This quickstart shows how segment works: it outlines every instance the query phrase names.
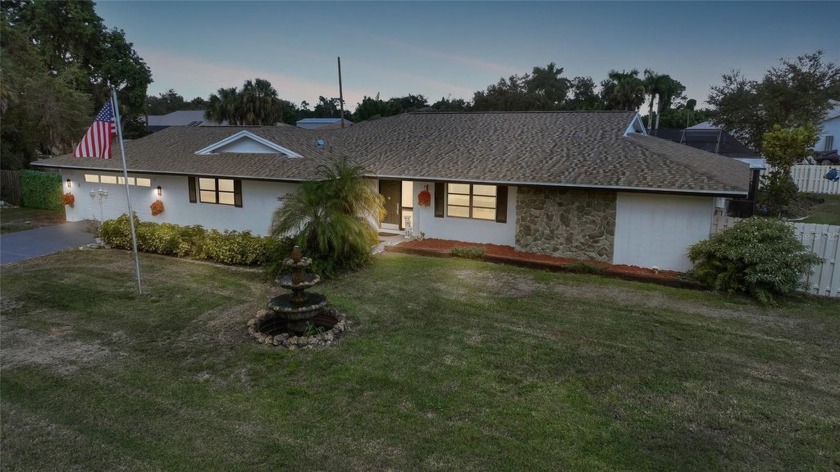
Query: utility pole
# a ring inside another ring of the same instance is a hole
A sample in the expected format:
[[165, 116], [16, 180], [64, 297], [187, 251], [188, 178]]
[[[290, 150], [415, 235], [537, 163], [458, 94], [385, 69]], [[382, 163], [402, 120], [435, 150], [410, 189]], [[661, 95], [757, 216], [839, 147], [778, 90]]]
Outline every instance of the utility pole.
[[339, 89], [340, 110], [341, 126], [342, 130], [345, 126], [344, 119], [344, 107], [343, 92], [342, 85], [341, 70], [341, 66], [340, 57], [338, 57], [338, 67]]

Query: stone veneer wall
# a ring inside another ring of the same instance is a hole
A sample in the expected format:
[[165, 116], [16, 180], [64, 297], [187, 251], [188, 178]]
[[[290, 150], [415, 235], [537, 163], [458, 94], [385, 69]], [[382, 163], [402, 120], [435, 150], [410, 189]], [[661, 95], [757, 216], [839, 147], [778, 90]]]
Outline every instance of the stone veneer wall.
[[587, 260], [612, 262], [616, 219], [616, 192], [599, 190], [528, 187], [519, 187], [516, 208], [516, 228], [515, 239], [516, 249], [520, 251]]

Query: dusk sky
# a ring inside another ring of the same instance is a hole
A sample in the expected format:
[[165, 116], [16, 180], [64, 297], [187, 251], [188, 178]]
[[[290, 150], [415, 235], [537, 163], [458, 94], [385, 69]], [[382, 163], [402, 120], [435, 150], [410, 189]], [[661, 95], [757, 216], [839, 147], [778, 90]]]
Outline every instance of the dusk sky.
[[839, 2], [365, 2], [199, 1], [99, 1], [95, 9], [109, 27], [121, 28], [153, 72], [150, 95], [174, 89], [188, 100], [198, 96], [206, 98], [220, 87], [240, 87], [246, 79], [267, 78], [283, 98], [299, 105], [304, 99], [314, 106], [319, 96], [338, 97], [337, 57], [341, 57], [345, 104], [352, 111], [365, 95], [386, 98], [422, 93], [431, 104], [443, 97], [468, 99], [502, 77], [529, 73], [532, 68], [553, 62], [565, 69], [564, 77], [591, 76], [598, 84], [610, 69], [650, 69], [673, 76], [687, 87], [686, 94], [704, 105], [711, 86], [721, 83], [721, 75], [738, 68], [750, 79], [758, 79], [781, 58], [789, 58], [823, 49], [826, 60], [840, 65], [840, 37], [835, 23], [840, 14]]

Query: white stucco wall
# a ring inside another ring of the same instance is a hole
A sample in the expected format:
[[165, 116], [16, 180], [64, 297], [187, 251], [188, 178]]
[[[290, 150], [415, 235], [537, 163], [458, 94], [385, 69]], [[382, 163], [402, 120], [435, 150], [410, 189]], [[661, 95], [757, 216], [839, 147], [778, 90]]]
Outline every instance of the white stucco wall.
[[[142, 177], [151, 179], [151, 187], [129, 186], [133, 210], [142, 221], [166, 222], [182, 225], [201, 225], [207, 229], [249, 231], [263, 236], [268, 234], [272, 213], [279, 205], [278, 197], [296, 191], [299, 184], [248, 180], [242, 180], [242, 191], [243, 207], [202, 203], [189, 203], [188, 176], [176, 176], [129, 173], [129, 177]], [[65, 170], [61, 180], [72, 179], [72, 189], [63, 188], [65, 192], [72, 192], [75, 196], [75, 208], [65, 207], [68, 222], [89, 219], [112, 219], [127, 212], [125, 185], [89, 183], [84, 182], [84, 174], [119, 175], [110, 173]], [[101, 212], [98, 198], [90, 199], [89, 192], [100, 188], [107, 190], [109, 195], [103, 202]], [[165, 211], [157, 216], [151, 216], [150, 204], [159, 198], [163, 201]], [[162, 197], [156, 195], [156, 186], [162, 186]]]
[[821, 124], [823, 129], [820, 132], [819, 140], [814, 147], [815, 150], [820, 151], [825, 151], [825, 143], [826, 135], [834, 136], [833, 149], [837, 149], [840, 148], [840, 117], [825, 121]]
[[[423, 232], [426, 238], [446, 239], [460, 241], [514, 246], [515, 242], [516, 202], [516, 187], [508, 186], [508, 202], [507, 223], [501, 223], [490, 221], [451, 217], [435, 218], [434, 213], [434, 182], [415, 181], [413, 198], [414, 206], [414, 234], [418, 235]], [[432, 204], [428, 207], [422, 207], [417, 204], [417, 195], [423, 190], [425, 185], [429, 185], [429, 191], [432, 195]]]
[[708, 238], [715, 209], [715, 197], [703, 197], [626, 193], [617, 193], [615, 241], [613, 259], [613, 263], [682, 271], [690, 270], [693, 266], [687, 255], [688, 246]]

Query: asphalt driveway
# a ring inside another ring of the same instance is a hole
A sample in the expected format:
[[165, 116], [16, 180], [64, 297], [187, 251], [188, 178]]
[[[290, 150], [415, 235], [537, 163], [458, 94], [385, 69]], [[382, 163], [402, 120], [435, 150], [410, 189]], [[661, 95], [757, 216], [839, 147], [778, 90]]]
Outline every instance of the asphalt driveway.
[[56, 225], [24, 231], [9, 233], [0, 235], [0, 265], [11, 263], [60, 251], [65, 249], [74, 248], [94, 242], [94, 236], [86, 231], [87, 221], [69, 222]]

